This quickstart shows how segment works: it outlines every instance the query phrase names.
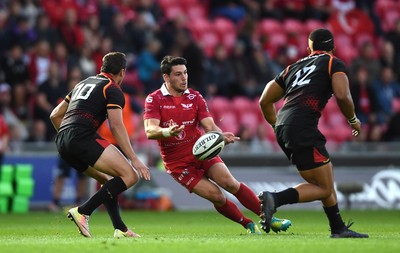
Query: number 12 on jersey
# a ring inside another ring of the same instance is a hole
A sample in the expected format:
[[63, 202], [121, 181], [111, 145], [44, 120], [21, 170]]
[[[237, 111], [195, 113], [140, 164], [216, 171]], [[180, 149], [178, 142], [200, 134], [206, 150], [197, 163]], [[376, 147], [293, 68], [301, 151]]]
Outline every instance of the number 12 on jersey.
[[305, 79], [315, 70], [316, 66], [314, 65], [310, 65], [312, 66], [307, 66], [295, 73], [296, 77], [292, 84], [292, 87], [299, 86], [301, 86], [309, 83], [310, 81], [310, 79]]

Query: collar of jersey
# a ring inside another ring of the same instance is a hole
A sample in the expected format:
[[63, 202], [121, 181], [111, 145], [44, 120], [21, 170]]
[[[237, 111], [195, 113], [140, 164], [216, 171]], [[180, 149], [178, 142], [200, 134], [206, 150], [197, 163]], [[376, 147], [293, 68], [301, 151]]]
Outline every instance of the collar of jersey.
[[314, 51], [308, 56], [310, 56], [318, 54], [326, 54], [330, 55], [330, 53], [326, 51], [318, 50]]
[[[167, 91], [166, 85], [167, 84], [163, 83], [160, 90], [161, 90], [163, 96], [166, 96], [171, 95], [168, 90]], [[184, 94], [186, 94], [190, 93], [188, 89], [187, 88], [184, 92]]]
[[99, 75], [105, 76], [107, 78], [112, 80], [113, 81], [114, 81], [110, 74], [103, 72], [102, 71]]

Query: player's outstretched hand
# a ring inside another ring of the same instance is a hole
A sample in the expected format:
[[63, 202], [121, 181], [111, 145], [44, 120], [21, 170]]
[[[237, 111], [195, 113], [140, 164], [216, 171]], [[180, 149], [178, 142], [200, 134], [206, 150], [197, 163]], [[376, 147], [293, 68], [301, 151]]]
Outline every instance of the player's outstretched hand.
[[178, 136], [184, 129], [184, 125], [178, 126], [180, 125], [173, 125], [169, 127], [169, 131], [172, 136]]
[[232, 132], [224, 132], [222, 133], [224, 136], [224, 140], [226, 145], [232, 143], [233, 143], [238, 140], [240, 140], [240, 137], [236, 137]]
[[146, 180], [150, 180], [150, 171], [148, 167], [140, 160], [139, 159], [135, 159], [135, 161], [132, 161], [132, 165], [138, 172], [140, 177], [145, 179]]

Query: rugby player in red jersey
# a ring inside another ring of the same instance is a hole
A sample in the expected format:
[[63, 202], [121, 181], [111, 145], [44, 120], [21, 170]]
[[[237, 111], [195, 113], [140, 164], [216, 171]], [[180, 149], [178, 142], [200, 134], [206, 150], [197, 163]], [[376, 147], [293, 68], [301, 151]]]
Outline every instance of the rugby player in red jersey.
[[[190, 192], [195, 194], [212, 202], [216, 210], [221, 214], [244, 227], [249, 234], [260, 234], [258, 227], [252, 220], [244, 215], [235, 204], [226, 197], [218, 186], [233, 194], [239, 200], [242, 205], [256, 214], [260, 216], [261, 208], [258, 199], [254, 192], [244, 184], [237, 181], [219, 156], [203, 161], [196, 160], [192, 153], [192, 148], [196, 140], [201, 136], [202, 132], [199, 127], [199, 123], [205, 132], [214, 131], [222, 132], [220, 128], [216, 125], [208, 110], [206, 102], [200, 93], [188, 87], [188, 75], [186, 65], [186, 59], [179, 57], [165, 56], [161, 63], [161, 70], [164, 81], [160, 89], [148, 95], [145, 102], [144, 123], [147, 137], [158, 141], [162, 157], [167, 173]], [[281, 230], [285, 231], [291, 224], [290, 220], [274, 218], [272, 229], [277, 232]], [[229, 144], [239, 140], [232, 132], [223, 132], [225, 143]]]
[[[102, 186], [92, 197], [83, 204], [69, 210], [68, 217], [75, 222], [81, 234], [86, 237], [91, 237], [88, 221], [94, 210], [102, 204], [106, 206], [115, 230], [114, 237], [141, 237], [129, 229], [123, 222], [119, 214], [118, 195], [138, 182], [140, 176], [149, 181], [150, 177], [149, 168], [138, 158], [133, 149], [123, 122], [122, 111], [125, 104], [124, 95], [120, 86], [125, 76], [126, 62], [125, 54], [118, 52], [110, 52], [103, 57], [103, 63], [100, 74], [88, 78], [79, 82], [60, 104], [52, 111], [50, 118], [58, 133], [55, 140], [60, 156], [77, 170], [97, 180]], [[108, 117], [110, 129], [118, 144], [126, 157], [112, 144], [98, 135], [97, 130]]]

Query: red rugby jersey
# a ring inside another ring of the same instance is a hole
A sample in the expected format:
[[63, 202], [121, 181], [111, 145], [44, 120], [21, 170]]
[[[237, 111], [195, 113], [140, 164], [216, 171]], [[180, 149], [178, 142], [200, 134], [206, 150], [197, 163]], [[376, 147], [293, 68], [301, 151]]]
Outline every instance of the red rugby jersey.
[[179, 136], [174, 136], [157, 140], [161, 150], [162, 158], [166, 166], [179, 163], [187, 163], [195, 159], [192, 153], [192, 148], [195, 142], [200, 136], [202, 132], [199, 127], [199, 122], [206, 117], [211, 117], [205, 100], [199, 92], [192, 89], [187, 89], [181, 97], [173, 97], [166, 88], [164, 83], [161, 88], [148, 95], [145, 102], [144, 119], [156, 119], [160, 120], [160, 126], [164, 128], [168, 127], [172, 124], [185, 125], [185, 128]]

